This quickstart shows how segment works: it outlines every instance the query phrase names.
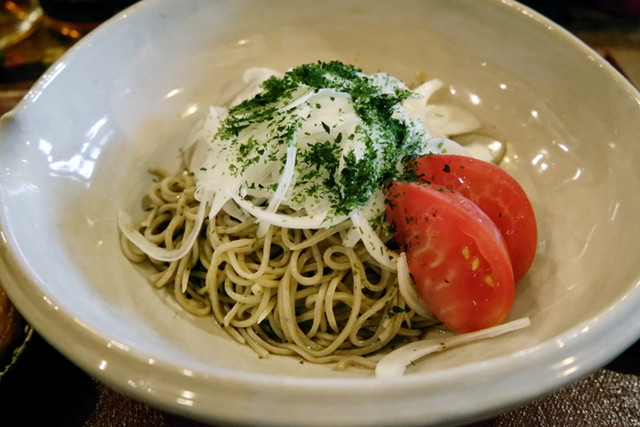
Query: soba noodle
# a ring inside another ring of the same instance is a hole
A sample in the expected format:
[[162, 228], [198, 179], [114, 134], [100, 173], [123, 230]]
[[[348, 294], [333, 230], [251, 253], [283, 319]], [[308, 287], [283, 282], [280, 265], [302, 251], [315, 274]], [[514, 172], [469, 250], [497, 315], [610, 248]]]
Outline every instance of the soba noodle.
[[[373, 353], [393, 340], [417, 338], [426, 327], [435, 323], [435, 319], [418, 315], [408, 307], [398, 289], [396, 273], [378, 265], [361, 242], [350, 248], [342, 243], [351, 226], [350, 220], [330, 229], [310, 230], [295, 230], [274, 226], [261, 238], [256, 237], [257, 226], [255, 219], [241, 220], [222, 210], [218, 215], [205, 222], [197, 242], [185, 257], [171, 262], [162, 262], [151, 259], [122, 235], [121, 240], [124, 253], [133, 262], [151, 261], [158, 270], [150, 279], [157, 288], [168, 287], [182, 308], [196, 316], [211, 315], [237, 341], [248, 345], [263, 357], [269, 354], [298, 355], [306, 360], [319, 363], [338, 362], [374, 367], [376, 363], [360, 357]], [[199, 203], [194, 199], [195, 183], [193, 176], [185, 170], [177, 177], [154, 169], [157, 180], [147, 194], [148, 205], [139, 230], [149, 242], [170, 249], [180, 246], [182, 237], [192, 229]]]

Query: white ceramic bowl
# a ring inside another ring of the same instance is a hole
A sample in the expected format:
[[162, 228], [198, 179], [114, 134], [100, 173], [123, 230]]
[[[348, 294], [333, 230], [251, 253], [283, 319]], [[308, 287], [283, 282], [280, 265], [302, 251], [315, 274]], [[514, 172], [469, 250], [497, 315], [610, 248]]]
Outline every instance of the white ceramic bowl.
[[[466, 1], [462, 0], [342, 1], [155, 0], [138, 4], [85, 38], [45, 74], [21, 103], [0, 121], [1, 280], [11, 298], [36, 330], [79, 366], [118, 390], [165, 409], [203, 420], [223, 422], [321, 425], [350, 424], [420, 424], [469, 421], [512, 408], [573, 381], [606, 363], [640, 336], [639, 228], [640, 95], [597, 55], [556, 25], [517, 3], [506, 0]], [[479, 115], [486, 131], [510, 144], [504, 165], [522, 184], [533, 202], [539, 224], [540, 248], [531, 271], [519, 285], [511, 318], [530, 317], [530, 328], [423, 360], [404, 377], [389, 380], [375, 379], [369, 371], [354, 369], [341, 373], [283, 356], [260, 360], [249, 348], [234, 343], [208, 319], [191, 319], [161, 297], [119, 251], [116, 213], [119, 206], [136, 206], [149, 181], [146, 170], [149, 165], [175, 166], [180, 143], [209, 105], [228, 102], [244, 69], [253, 65], [283, 69], [303, 63], [334, 59], [352, 63], [368, 72], [385, 71], [413, 84], [421, 73], [445, 80], [452, 90], [443, 96]]]

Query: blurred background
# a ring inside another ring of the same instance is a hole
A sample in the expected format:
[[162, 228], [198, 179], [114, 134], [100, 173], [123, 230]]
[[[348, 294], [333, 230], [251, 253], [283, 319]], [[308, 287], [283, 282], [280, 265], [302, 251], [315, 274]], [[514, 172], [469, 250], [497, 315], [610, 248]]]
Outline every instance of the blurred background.
[[0, 114], [12, 108], [41, 74], [67, 50], [76, 42], [104, 21], [123, 9], [135, 3], [139, 0], [0, 0]]

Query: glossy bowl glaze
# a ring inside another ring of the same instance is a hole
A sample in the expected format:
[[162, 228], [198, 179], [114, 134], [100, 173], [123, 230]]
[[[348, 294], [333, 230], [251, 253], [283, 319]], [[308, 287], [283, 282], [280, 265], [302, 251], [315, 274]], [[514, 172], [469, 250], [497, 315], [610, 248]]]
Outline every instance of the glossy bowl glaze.
[[[366, 425], [452, 423], [486, 417], [524, 403], [578, 379], [612, 359], [640, 336], [639, 224], [640, 95], [601, 58], [562, 29], [523, 6], [507, 0], [468, 1], [460, 0], [343, 1], [153, 0], [139, 3], [86, 37], [49, 70], [14, 110], [0, 119], [1, 280], [9, 296], [35, 329], [80, 367], [116, 389], [167, 410], [206, 421], [292, 425]], [[246, 67], [265, 66], [283, 70], [302, 63], [335, 59], [351, 63], [369, 72], [386, 71], [413, 85], [425, 77], [439, 77], [449, 86], [438, 96], [470, 110], [484, 122], [484, 132], [509, 143], [504, 167], [520, 181], [532, 200], [539, 224], [539, 249], [531, 271], [519, 284], [511, 318], [530, 317], [530, 328], [427, 358], [410, 369], [404, 377], [382, 380], [359, 368], [340, 372], [285, 356], [260, 359], [248, 348], [235, 343], [209, 319], [190, 318], [148, 283], [144, 272], [130, 264], [119, 251], [117, 221], [118, 207], [136, 208], [150, 181], [147, 166], [177, 167], [179, 146], [209, 105], [229, 102]]]

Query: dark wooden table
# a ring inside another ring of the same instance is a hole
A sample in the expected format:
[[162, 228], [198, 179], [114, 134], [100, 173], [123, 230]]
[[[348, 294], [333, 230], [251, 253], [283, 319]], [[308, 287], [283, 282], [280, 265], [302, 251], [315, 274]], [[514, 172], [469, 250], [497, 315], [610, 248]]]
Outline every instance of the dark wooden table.
[[[97, 426], [198, 426], [199, 424], [162, 411], [118, 393], [83, 372], [62, 356], [35, 333], [14, 368], [5, 375], [0, 383], [0, 425]], [[478, 422], [474, 426], [513, 426], [528, 425], [547, 426], [586, 425], [627, 426], [640, 425], [640, 343], [636, 343], [623, 354], [603, 368], [573, 384], [524, 406], [491, 419]], [[640, 15], [612, 9], [616, 1], [540, 1], [526, 2], [567, 28], [613, 63], [635, 86], [640, 87]], [[0, 114], [13, 107], [50, 63], [73, 45], [74, 40], [60, 36], [43, 26], [25, 41], [1, 53], [2, 65], [0, 69]], [[14, 418], [21, 421], [15, 424], [5, 422]], [[621, 1], [621, 5], [634, 3]]]

